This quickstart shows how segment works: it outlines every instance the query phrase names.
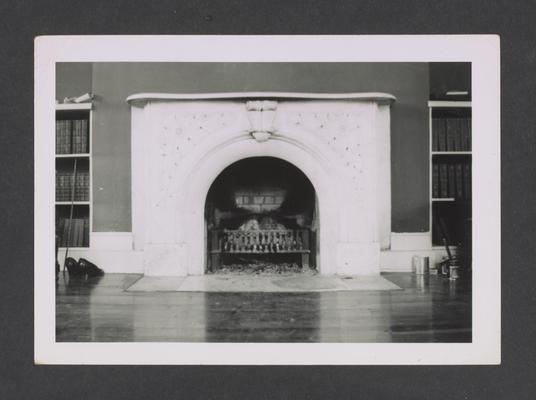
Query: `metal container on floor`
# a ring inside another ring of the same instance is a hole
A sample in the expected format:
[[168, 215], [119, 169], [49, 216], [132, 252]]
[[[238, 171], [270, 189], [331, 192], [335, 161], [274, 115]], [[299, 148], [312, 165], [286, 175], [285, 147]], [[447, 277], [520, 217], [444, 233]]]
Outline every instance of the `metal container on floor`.
[[450, 265], [449, 268], [449, 279], [454, 280], [458, 279], [459, 277], [459, 266], [457, 265]]
[[412, 260], [413, 262], [413, 269], [414, 273], [418, 275], [422, 275], [429, 274], [429, 257], [425, 256], [414, 256]]

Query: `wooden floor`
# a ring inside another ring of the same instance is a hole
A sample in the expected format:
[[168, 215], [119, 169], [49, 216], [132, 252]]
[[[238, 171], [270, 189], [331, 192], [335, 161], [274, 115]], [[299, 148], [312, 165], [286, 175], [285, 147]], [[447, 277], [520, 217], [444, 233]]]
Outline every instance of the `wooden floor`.
[[438, 276], [423, 277], [407, 273], [391, 273], [382, 275], [404, 289], [396, 291], [326, 292], [296, 293], [241, 293], [129, 292], [123, 291], [141, 276], [137, 274], [108, 274], [101, 278], [92, 278], [86, 281], [70, 280], [61, 274], [57, 287], [56, 306], [56, 341], [61, 342], [124, 342], [141, 341], [214, 342], [470, 342], [472, 337], [471, 320], [471, 283], [469, 277], [454, 281]]

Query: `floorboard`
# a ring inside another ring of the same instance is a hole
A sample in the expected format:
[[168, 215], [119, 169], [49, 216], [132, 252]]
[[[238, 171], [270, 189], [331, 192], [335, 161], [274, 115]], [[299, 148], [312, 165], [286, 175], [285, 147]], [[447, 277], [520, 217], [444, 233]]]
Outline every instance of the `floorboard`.
[[272, 342], [470, 342], [472, 337], [471, 320], [471, 282], [469, 276], [453, 281], [440, 276], [423, 277], [408, 273], [381, 274], [404, 290], [388, 291], [273, 293], [128, 292], [124, 290], [141, 278], [140, 274], [107, 274], [101, 278], [71, 279], [61, 273], [56, 292], [56, 341], [64, 342]]

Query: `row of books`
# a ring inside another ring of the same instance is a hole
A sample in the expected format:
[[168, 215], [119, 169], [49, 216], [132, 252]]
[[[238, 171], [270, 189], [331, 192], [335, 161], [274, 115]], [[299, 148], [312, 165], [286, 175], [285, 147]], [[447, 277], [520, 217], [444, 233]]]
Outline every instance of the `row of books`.
[[56, 154], [72, 154], [89, 153], [89, 138], [88, 119], [80, 119], [78, 120], [56, 120]]
[[463, 163], [459, 162], [445, 162], [441, 163], [434, 163], [432, 169], [432, 198], [446, 198], [467, 199], [471, 199], [471, 164], [467, 162]]
[[59, 237], [58, 243], [60, 247], [89, 247], [89, 217], [86, 216], [81, 218], [73, 218], [69, 224], [69, 217], [59, 217], [57, 228], [57, 233]]
[[[57, 171], [56, 174], [56, 201], [89, 201], [89, 171], [77, 171], [76, 175], [73, 183], [73, 172]], [[74, 199], [71, 199], [73, 186], [74, 182]]]
[[471, 118], [432, 118], [432, 151], [471, 151]]

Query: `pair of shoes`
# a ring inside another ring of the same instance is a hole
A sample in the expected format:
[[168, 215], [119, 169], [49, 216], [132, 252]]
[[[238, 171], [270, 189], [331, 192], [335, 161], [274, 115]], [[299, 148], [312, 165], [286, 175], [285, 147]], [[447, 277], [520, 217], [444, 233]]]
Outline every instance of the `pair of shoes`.
[[98, 267], [94, 264], [83, 258], [80, 258], [78, 262], [73, 258], [69, 257], [65, 259], [65, 266], [70, 276], [79, 277], [87, 275], [88, 277], [99, 276], [104, 275], [104, 271]]
[[104, 271], [98, 267], [94, 264], [83, 258], [80, 258], [78, 264], [81, 269], [84, 270], [88, 277], [100, 276], [104, 275]]

